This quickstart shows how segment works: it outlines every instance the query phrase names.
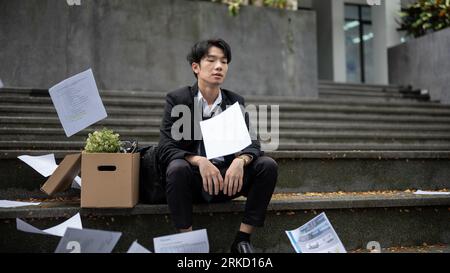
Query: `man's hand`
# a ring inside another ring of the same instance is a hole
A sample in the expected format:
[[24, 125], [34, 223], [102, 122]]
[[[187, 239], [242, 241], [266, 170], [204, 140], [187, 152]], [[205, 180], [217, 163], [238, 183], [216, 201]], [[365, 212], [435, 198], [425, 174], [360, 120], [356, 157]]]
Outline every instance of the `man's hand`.
[[200, 173], [202, 177], [204, 190], [206, 191], [211, 195], [213, 195], [213, 184], [214, 186], [214, 195], [218, 195], [220, 189], [220, 192], [223, 188], [223, 183], [224, 185], [223, 179], [219, 170], [216, 166], [211, 163], [208, 159], [204, 158], [203, 159], [199, 161], [199, 167]]
[[[199, 156], [187, 156], [186, 159], [188, 162], [195, 166], [198, 166], [202, 178], [204, 190], [211, 195], [219, 195], [219, 190], [222, 191], [223, 189], [223, 179], [220, 172], [215, 165], [212, 164], [207, 158]], [[214, 188], [213, 187], [214, 184]], [[214, 189], [214, 193], [213, 190]]]
[[227, 171], [225, 176], [223, 188], [223, 191], [225, 195], [232, 196], [241, 191], [243, 183], [244, 167], [244, 160], [237, 158], [235, 159], [234, 159]]

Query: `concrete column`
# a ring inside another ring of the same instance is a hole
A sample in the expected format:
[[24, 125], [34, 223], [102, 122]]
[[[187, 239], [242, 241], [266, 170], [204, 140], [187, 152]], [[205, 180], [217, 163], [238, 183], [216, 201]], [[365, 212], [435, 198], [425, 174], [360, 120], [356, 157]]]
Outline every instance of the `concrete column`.
[[316, 11], [317, 17], [318, 56], [319, 70], [319, 79], [326, 80], [344, 82], [346, 81], [346, 69], [345, 44], [345, 37], [343, 28], [344, 22], [344, 7], [343, 0], [314, 0], [312, 3], [312, 8]]
[[343, 28], [345, 22], [344, 1], [342, 0], [332, 0], [332, 17], [333, 51], [333, 58], [334, 80], [336, 82], [346, 82], [346, 53], [345, 36], [345, 32]]
[[374, 60], [375, 72], [374, 79], [376, 84], [388, 84], [388, 61], [387, 57], [388, 47], [390, 47], [400, 43], [400, 33], [396, 30], [398, 26], [395, 20], [398, 16], [398, 12], [400, 11], [401, 4], [401, 0], [390, 0], [388, 1], [382, 1], [382, 5], [373, 7], [372, 9], [374, 36], [375, 34], [374, 43]]

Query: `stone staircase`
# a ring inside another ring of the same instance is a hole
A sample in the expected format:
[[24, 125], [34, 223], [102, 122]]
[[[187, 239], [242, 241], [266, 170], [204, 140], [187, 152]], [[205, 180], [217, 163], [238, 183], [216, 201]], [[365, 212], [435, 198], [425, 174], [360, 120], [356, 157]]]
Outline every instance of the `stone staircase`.
[[[255, 233], [255, 244], [261, 252], [293, 252], [283, 231], [298, 227], [322, 211], [326, 212], [348, 250], [364, 248], [367, 242], [377, 240], [384, 247], [450, 244], [449, 196], [415, 196], [407, 189], [439, 190], [450, 188], [450, 108], [428, 100], [428, 96], [416, 91], [404, 91], [395, 86], [360, 85], [319, 82], [319, 99], [315, 100], [288, 97], [246, 96], [246, 104], [280, 104], [280, 145], [277, 151], [267, 153], [279, 163], [279, 182], [268, 215], [267, 227]], [[158, 142], [159, 126], [164, 105], [164, 92], [100, 90], [108, 114], [108, 118], [70, 138], [66, 137], [55, 112], [47, 91], [27, 88], [4, 88], [0, 92], [0, 199], [46, 198], [38, 189], [45, 179], [16, 158], [20, 154], [38, 155], [55, 152], [58, 162], [66, 154], [80, 151], [89, 132], [104, 126], [115, 130], [124, 139], [137, 139], [142, 146]], [[62, 202], [48, 199], [41, 207], [29, 209], [0, 209], [0, 246], [0, 251], [35, 252], [50, 252], [55, 249], [58, 239], [22, 233], [15, 231], [15, 216], [34, 220], [34, 224], [43, 227], [59, 222], [80, 210], [86, 227], [126, 232], [116, 251], [123, 251], [136, 238], [151, 249], [153, 237], [174, 232], [166, 206], [139, 205], [131, 210], [92, 210], [80, 209], [77, 200]], [[234, 233], [224, 231], [238, 229], [243, 203], [238, 200], [227, 204], [202, 205], [195, 208], [196, 225], [208, 228], [212, 252], [225, 252]], [[79, 192], [72, 190], [58, 196], [77, 199]], [[311, 191], [322, 193], [310, 196]], [[211, 221], [211, 217], [216, 217], [218, 221]]]

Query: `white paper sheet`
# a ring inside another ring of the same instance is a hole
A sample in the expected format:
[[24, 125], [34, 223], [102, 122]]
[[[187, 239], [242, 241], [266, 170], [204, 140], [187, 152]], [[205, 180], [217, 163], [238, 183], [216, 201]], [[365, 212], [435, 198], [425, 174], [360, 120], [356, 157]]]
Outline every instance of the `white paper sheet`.
[[244, 117], [238, 102], [237, 102], [218, 115], [210, 119], [200, 122], [200, 126], [205, 147], [206, 154], [208, 159], [211, 159], [231, 154], [238, 152], [247, 147], [251, 144], [251, 138], [248, 129], [247, 129]]
[[134, 241], [127, 252], [128, 253], [151, 253], [151, 251], [150, 251], [141, 245], [136, 241]]
[[85, 71], [67, 79], [50, 88], [49, 92], [54, 105], [67, 137], [71, 136], [93, 124], [107, 117], [106, 111], [100, 97], [91, 68]]
[[76, 176], [71, 186], [72, 188], [77, 189], [81, 189], [81, 179], [78, 175], [77, 178]]
[[46, 154], [48, 155], [36, 156], [32, 156], [26, 155], [18, 156], [18, 158], [30, 166], [38, 172], [45, 177], [47, 177], [53, 174], [53, 173], [56, 169], [58, 165], [56, 163], [54, 154]]
[[79, 213], [77, 213], [77, 214], [66, 221], [54, 227], [48, 229], [42, 230], [39, 229], [27, 223], [20, 219], [16, 218], [16, 226], [18, 230], [26, 232], [39, 234], [46, 235], [52, 235], [56, 236], [63, 237], [67, 228], [82, 229], [82, 225], [81, 220]]
[[343, 245], [331, 224], [325, 214], [326, 213], [321, 213], [321, 214], [297, 229], [290, 231], [285, 231], [294, 248], [297, 253], [347, 253]]
[[[36, 156], [32, 156], [26, 155], [18, 156], [18, 158], [30, 166], [35, 170], [45, 177], [51, 176], [58, 166], [56, 162], [54, 154], [47, 154], [49, 155]], [[81, 189], [81, 179], [78, 175], [74, 180], [71, 187], [77, 189]]]
[[418, 190], [413, 194], [420, 195], [450, 195], [450, 192], [442, 192], [430, 191], [426, 191]]
[[64, 235], [61, 239], [54, 253], [111, 253], [114, 248], [122, 235], [122, 232], [115, 232], [99, 230], [87, 229], [79, 229], [67, 228], [67, 229]]
[[209, 243], [206, 229], [196, 231], [188, 232], [154, 238], [154, 245], [155, 253], [209, 253]]
[[0, 200], [0, 208], [11, 208], [29, 206], [35, 206], [40, 205], [40, 203], [32, 202], [24, 202], [16, 201], [4, 200]]

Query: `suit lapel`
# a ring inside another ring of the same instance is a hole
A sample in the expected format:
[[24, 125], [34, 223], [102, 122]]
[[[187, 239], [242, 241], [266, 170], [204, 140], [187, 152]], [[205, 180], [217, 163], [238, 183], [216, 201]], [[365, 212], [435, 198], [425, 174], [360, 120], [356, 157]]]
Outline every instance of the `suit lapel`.
[[226, 91], [225, 93], [223, 89], [221, 90], [222, 96], [222, 101], [220, 106], [223, 112], [224, 110], [225, 112], [227, 105], [231, 105], [232, 103], [232, 102], [228, 96], [227, 97]]

